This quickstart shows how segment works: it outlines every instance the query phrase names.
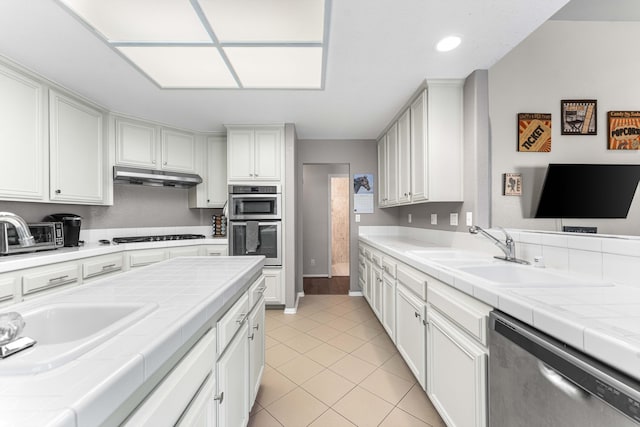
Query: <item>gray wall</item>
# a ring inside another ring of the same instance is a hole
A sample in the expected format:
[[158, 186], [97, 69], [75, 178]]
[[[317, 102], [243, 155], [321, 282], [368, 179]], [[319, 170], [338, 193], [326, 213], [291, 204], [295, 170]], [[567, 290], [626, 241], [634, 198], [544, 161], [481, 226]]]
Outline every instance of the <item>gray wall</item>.
[[[545, 230], [559, 230], [562, 224], [559, 220], [531, 218], [532, 209], [536, 207], [543, 178], [548, 163], [640, 163], [640, 151], [607, 150], [607, 112], [613, 110], [626, 110], [637, 111], [640, 107], [640, 63], [634, 51], [628, 49], [634, 44], [630, 41], [640, 39], [640, 22], [604, 22], [548, 21], [489, 70], [489, 95], [492, 138], [492, 224], [508, 227]], [[517, 113], [552, 113], [552, 148], [550, 153], [517, 153]], [[561, 136], [560, 103], [561, 99], [597, 99], [597, 136]], [[640, 235], [640, 198], [637, 193], [627, 219], [564, 220], [564, 225], [595, 225], [600, 233]], [[523, 197], [502, 196], [502, 174], [508, 172], [523, 173]]]
[[216, 209], [188, 209], [188, 189], [141, 186], [121, 184], [114, 185], [114, 206], [97, 206], [20, 202], [0, 202], [0, 211], [9, 211], [19, 215], [29, 222], [40, 222], [44, 216], [54, 213], [74, 213], [83, 216], [82, 229], [92, 229], [142, 227], [188, 226], [209, 225], [211, 220], [211, 215], [221, 211]]
[[[329, 175], [349, 175], [349, 164], [303, 164], [303, 216], [304, 220], [303, 229], [303, 275], [318, 275], [329, 276], [328, 255], [330, 242], [329, 235], [329, 221], [330, 209], [329, 196], [330, 192]], [[315, 260], [315, 265], [312, 265], [311, 260]]]
[[[372, 173], [377, 178], [377, 145], [375, 140], [298, 140], [298, 158], [296, 167], [298, 182], [302, 179], [302, 172], [304, 163], [343, 164], [348, 164], [351, 175], [355, 174]], [[358, 234], [359, 225], [367, 226], [372, 225], [398, 225], [398, 214], [396, 210], [380, 209], [376, 207], [373, 214], [361, 214], [361, 223], [355, 223], [355, 216], [353, 212], [353, 198], [350, 196], [350, 264], [351, 290], [359, 290], [357, 280], [357, 252]], [[298, 225], [304, 229], [306, 220], [303, 216], [303, 201], [302, 186], [298, 186], [296, 197]], [[298, 292], [302, 291], [302, 269], [300, 269], [296, 283]], [[378, 187], [376, 179], [375, 185], [376, 199]], [[304, 239], [303, 231], [298, 238]], [[298, 256], [298, 261], [302, 263], [302, 257]]]

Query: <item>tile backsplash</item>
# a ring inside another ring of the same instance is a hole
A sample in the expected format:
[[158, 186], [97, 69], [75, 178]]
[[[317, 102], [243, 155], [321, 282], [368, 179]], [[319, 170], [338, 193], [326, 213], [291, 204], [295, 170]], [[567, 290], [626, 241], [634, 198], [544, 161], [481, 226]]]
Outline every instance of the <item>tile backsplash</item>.
[[[516, 240], [517, 257], [533, 263], [535, 257], [541, 257], [546, 267], [563, 271], [584, 278], [616, 282], [640, 288], [640, 239], [632, 236], [627, 237], [598, 235], [577, 235], [566, 233], [543, 232], [524, 230], [510, 229], [506, 231]], [[424, 241], [434, 244], [498, 255], [503, 254], [485, 237], [462, 232], [453, 232], [405, 227], [360, 227], [360, 234], [367, 234], [401, 236]], [[499, 239], [504, 241], [504, 236], [500, 230], [493, 229], [489, 232]]]

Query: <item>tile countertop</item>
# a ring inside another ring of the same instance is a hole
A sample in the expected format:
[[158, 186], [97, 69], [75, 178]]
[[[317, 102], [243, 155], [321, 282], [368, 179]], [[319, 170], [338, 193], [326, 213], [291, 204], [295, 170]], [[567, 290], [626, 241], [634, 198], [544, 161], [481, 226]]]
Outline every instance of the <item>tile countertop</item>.
[[[11, 306], [11, 310], [24, 313], [36, 308], [55, 303], [150, 303], [158, 305], [156, 309], [131, 326], [124, 329], [100, 345], [58, 368], [36, 374], [18, 375], [6, 375], [2, 373], [2, 360], [0, 360], [0, 425], [22, 426], [69, 426], [77, 427], [99, 425], [161, 367], [163, 363], [201, 328], [222, 315], [221, 309], [251, 284], [251, 280], [259, 275], [264, 263], [264, 257], [258, 256], [241, 257], [187, 257], [168, 260], [27, 302]], [[20, 358], [20, 353], [5, 359]]]
[[[423, 241], [391, 236], [359, 235], [360, 240], [435, 278], [512, 316], [640, 380], [640, 288], [633, 287], [617, 283], [585, 278], [576, 279], [566, 273], [550, 269], [544, 270], [566, 277], [566, 283], [549, 285], [543, 287], [523, 284], [504, 285], [481, 279], [457, 269], [465, 264], [474, 265], [470, 259], [447, 263], [428, 258], [428, 251], [443, 250], [448, 251], [457, 250], [483, 262], [494, 261], [491, 255], [454, 248], [433, 245]], [[420, 257], [411, 252], [423, 250]], [[505, 262], [496, 260], [497, 264]]]
[[148, 242], [115, 244], [105, 245], [95, 243], [87, 244], [77, 247], [66, 247], [52, 250], [12, 255], [0, 256], [0, 273], [29, 268], [50, 264], [76, 260], [89, 257], [104, 255], [125, 251], [186, 246], [211, 245], [228, 245], [228, 239], [226, 238], [213, 238]]

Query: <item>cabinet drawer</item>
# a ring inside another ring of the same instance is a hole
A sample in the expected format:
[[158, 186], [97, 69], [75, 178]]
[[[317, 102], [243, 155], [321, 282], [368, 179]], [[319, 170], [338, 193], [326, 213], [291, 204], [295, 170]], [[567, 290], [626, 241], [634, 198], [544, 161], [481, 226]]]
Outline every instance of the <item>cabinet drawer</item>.
[[251, 308], [258, 302], [263, 295], [266, 289], [265, 278], [266, 277], [262, 276], [253, 283], [249, 289], [248, 294], [249, 298], [248, 307]]
[[205, 250], [205, 255], [208, 256], [227, 256], [227, 246], [221, 245], [213, 247], [206, 247]]
[[182, 247], [169, 249], [168, 254], [169, 258], [182, 257], [199, 256], [199, 247], [195, 246], [191, 247]]
[[427, 276], [414, 269], [404, 265], [397, 265], [397, 276], [398, 282], [403, 284], [407, 288], [417, 294], [421, 299], [425, 300], [427, 296]]
[[372, 253], [370, 249], [366, 248], [365, 247], [364, 254], [366, 259], [371, 261], [372, 259]]
[[392, 278], [396, 278], [396, 271], [397, 265], [395, 260], [393, 259], [387, 258], [383, 258], [382, 263], [382, 268], [384, 273]]
[[5, 277], [0, 279], [0, 302], [11, 300], [13, 298], [15, 290], [15, 285], [17, 281], [16, 277]]
[[218, 354], [222, 354], [238, 329], [246, 322], [249, 312], [249, 298], [246, 292], [227, 312], [217, 323], [218, 339], [218, 347], [217, 345]]
[[377, 252], [372, 252], [372, 256], [371, 258], [373, 262], [377, 267], [382, 268], [382, 264], [383, 260], [382, 254]]
[[24, 295], [26, 295], [47, 289], [78, 282], [79, 278], [78, 265], [72, 265], [62, 266], [25, 274], [22, 279], [22, 291]]
[[428, 291], [427, 298], [429, 305], [466, 332], [478, 340], [484, 345], [487, 345], [487, 331], [488, 315], [492, 308], [489, 306], [473, 298], [447, 286], [437, 281], [433, 280], [430, 284]]
[[359, 255], [364, 256], [365, 254], [365, 250], [364, 246], [360, 245], [359, 245], [358, 249], [359, 253]]
[[123, 264], [123, 258], [121, 254], [115, 255], [87, 261], [82, 263], [83, 279], [87, 279], [100, 276], [122, 270]]
[[122, 425], [126, 427], [173, 425], [177, 422], [206, 379], [211, 374], [215, 357], [215, 348], [216, 334], [215, 330], [210, 330], [189, 352], [179, 363], [162, 381], [136, 410]]
[[165, 259], [165, 250], [149, 250], [147, 251], [133, 252], [129, 254], [129, 265], [132, 267], [138, 267], [147, 265], [159, 262]]

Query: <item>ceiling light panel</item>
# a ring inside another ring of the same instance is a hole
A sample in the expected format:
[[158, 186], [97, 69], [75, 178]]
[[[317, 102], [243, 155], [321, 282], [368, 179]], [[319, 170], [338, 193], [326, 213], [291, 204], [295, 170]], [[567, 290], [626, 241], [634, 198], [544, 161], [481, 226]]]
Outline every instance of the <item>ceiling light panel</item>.
[[199, 0], [200, 5], [215, 33], [221, 43], [249, 42], [270, 43], [305, 42], [310, 43], [322, 43], [324, 34], [324, 0]]
[[211, 42], [210, 38], [198, 16], [188, 0], [107, 0], [103, 1], [73, 0], [59, 0], [102, 35], [107, 40], [113, 42]]
[[314, 47], [225, 47], [225, 52], [233, 66], [244, 88], [272, 88], [295, 89], [320, 89], [322, 77], [322, 48]]
[[225, 64], [217, 48], [213, 47], [162, 47], [158, 46], [150, 47], [139, 47], [127, 46], [116, 48], [124, 55], [135, 64], [162, 88], [238, 88], [235, 80]]

